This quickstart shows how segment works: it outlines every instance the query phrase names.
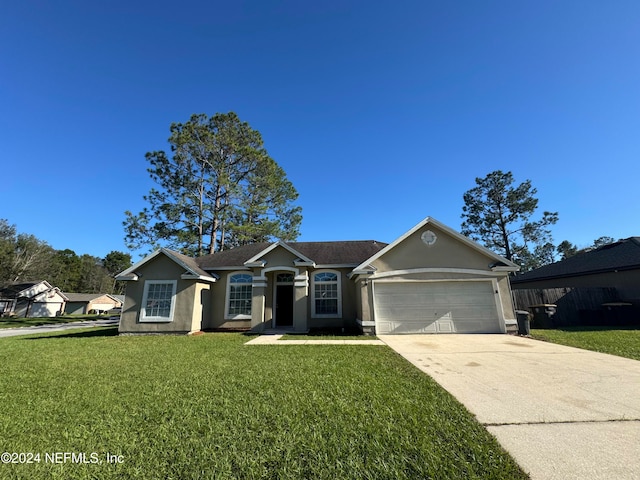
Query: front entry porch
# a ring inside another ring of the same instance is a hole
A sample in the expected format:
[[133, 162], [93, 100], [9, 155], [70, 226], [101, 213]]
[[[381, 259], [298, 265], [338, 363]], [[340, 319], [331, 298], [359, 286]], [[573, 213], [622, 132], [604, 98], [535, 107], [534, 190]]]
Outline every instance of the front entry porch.
[[302, 333], [307, 331], [309, 282], [307, 272], [296, 268], [286, 267], [273, 267], [254, 270], [252, 294], [252, 313], [251, 330], [265, 333], [269, 331], [284, 331]]

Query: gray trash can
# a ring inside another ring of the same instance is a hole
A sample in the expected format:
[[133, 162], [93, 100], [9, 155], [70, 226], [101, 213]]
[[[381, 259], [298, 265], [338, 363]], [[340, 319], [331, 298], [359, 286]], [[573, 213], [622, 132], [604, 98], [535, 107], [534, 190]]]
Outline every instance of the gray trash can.
[[518, 329], [518, 335], [530, 335], [530, 326], [529, 311], [517, 310], [516, 313]]
[[533, 322], [534, 328], [550, 329], [555, 327], [553, 318], [556, 312], [557, 305], [553, 304], [541, 304], [529, 306], [533, 312]]

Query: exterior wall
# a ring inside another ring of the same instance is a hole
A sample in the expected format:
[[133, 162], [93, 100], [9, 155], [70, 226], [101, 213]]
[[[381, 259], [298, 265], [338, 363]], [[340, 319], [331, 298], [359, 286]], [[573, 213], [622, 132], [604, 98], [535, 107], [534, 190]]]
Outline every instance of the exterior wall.
[[43, 317], [54, 317], [60, 314], [64, 311], [65, 299], [58, 291], [49, 292], [43, 291], [31, 299], [31, 303], [27, 311], [27, 316], [32, 318]]
[[[119, 328], [119, 333], [188, 333], [193, 330], [194, 320], [194, 305], [200, 301], [199, 295], [201, 290], [197, 288], [198, 282], [191, 280], [183, 280], [179, 278], [185, 270], [162, 253], [138, 269], [139, 279], [135, 281], [128, 281], [125, 294], [126, 298], [121, 316]], [[140, 322], [141, 309], [145, 282], [157, 280], [177, 280], [174, 314], [172, 322]]]
[[[428, 224], [415, 232], [375, 261], [373, 265], [380, 272], [395, 270], [415, 269], [420, 267], [474, 269], [488, 271], [492, 260], [487, 256], [452, 237], [431, 224]], [[420, 237], [426, 230], [431, 230], [438, 236], [434, 245], [428, 246], [423, 243]]]
[[[326, 269], [322, 268], [309, 271], [309, 291], [307, 315], [309, 328], [355, 328], [357, 325], [356, 321], [358, 317], [357, 312], [358, 309], [357, 290], [355, 282], [346, 276], [353, 270], [350, 268]], [[339, 272], [340, 276], [342, 307], [341, 316], [336, 318], [312, 318], [312, 304], [313, 298], [311, 289], [313, 288], [312, 278], [314, 273], [318, 271], [325, 271], [328, 270]]]
[[[265, 266], [246, 270], [215, 271], [220, 278], [211, 288], [211, 307], [210, 314], [205, 323], [206, 329], [237, 329], [250, 328], [258, 330], [278, 328], [277, 318], [274, 323], [274, 309], [276, 280], [279, 273], [290, 273], [294, 274], [293, 303], [293, 331], [305, 331], [311, 328], [345, 327], [350, 328], [356, 326], [357, 310], [359, 303], [356, 298], [356, 283], [347, 277], [352, 268], [343, 268], [315, 269], [303, 266], [295, 266], [296, 256], [284, 248], [276, 248], [264, 256]], [[340, 277], [342, 309], [340, 318], [312, 318], [312, 274], [320, 270], [329, 270], [338, 272]], [[224, 319], [227, 296], [228, 276], [240, 271], [254, 275], [254, 284], [252, 294], [252, 319]]]
[[49, 290], [50, 287], [45, 284], [45, 282], [40, 282], [36, 284], [35, 284], [30, 288], [21, 292], [22, 296], [29, 298], [32, 298], [39, 294]]
[[89, 302], [87, 311], [95, 309], [100, 310], [109, 310], [114, 308], [118, 306], [119, 302], [107, 295], [103, 295]]
[[63, 311], [64, 307], [64, 301], [53, 301], [49, 302], [33, 302], [28, 310], [28, 318], [50, 317], [54, 317]]
[[205, 323], [210, 317], [210, 303], [211, 295], [210, 284], [199, 282], [195, 284], [195, 292], [194, 305], [192, 319], [191, 331], [194, 332], [202, 330]]
[[209, 301], [210, 307], [208, 311], [202, 328], [206, 330], [217, 329], [247, 329], [251, 327], [251, 319], [225, 319], [226, 293], [229, 275], [242, 271], [245, 273], [253, 275], [252, 271], [239, 269], [231, 271], [219, 271], [215, 273], [220, 277], [216, 282], [210, 285]]
[[[372, 263], [376, 271], [368, 280], [369, 284], [383, 277], [385, 281], [457, 281], [477, 279], [496, 282], [497, 291], [496, 306], [501, 322], [511, 323], [515, 318], [515, 314], [507, 272], [492, 272], [489, 266], [495, 261], [481, 251], [477, 250], [431, 224], [426, 224]], [[373, 296], [371, 287], [364, 287], [360, 296], [362, 301], [361, 326], [371, 324], [375, 319]], [[428, 246], [421, 239], [421, 235], [429, 229], [438, 236], [435, 244]], [[365, 282], [364, 277], [360, 281]]]
[[95, 298], [89, 302], [85, 301], [68, 301], [65, 305], [65, 313], [70, 314], [85, 314], [92, 310], [96, 310], [107, 311], [121, 306], [120, 302], [108, 295], [104, 295]]
[[266, 261], [265, 268], [280, 266], [294, 267], [294, 262], [298, 257], [293, 254], [287, 250], [283, 247], [277, 247], [266, 254], [262, 259]]
[[515, 309], [508, 276], [503, 277], [498, 279], [498, 283], [499, 293], [501, 299], [504, 316], [505, 320], [509, 321], [510, 320], [515, 321], [516, 319]]

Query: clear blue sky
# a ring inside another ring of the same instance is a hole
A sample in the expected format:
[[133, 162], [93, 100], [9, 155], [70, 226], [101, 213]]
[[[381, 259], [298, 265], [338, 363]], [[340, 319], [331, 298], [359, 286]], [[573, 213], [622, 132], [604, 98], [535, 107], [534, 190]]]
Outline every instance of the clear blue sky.
[[301, 240], [377, 239], [390, 242], [429, 215], [459, 230], [463, 193], [474, 186], [474, 179], [497, 169], [512, 170], [518, 183], [530, 178], [538, 191], [539, 210], [559, 211], [560, 221], [552, 230], [556, 243], [566, 239], [585, 247], [602, 234], [618, 238], [640, 235], [638, 196], [640, 174], [640, 1], [625, 1], [347, 1], [108, 1], [4, 1], [0, 10], [0, 217], [57, 248], [103, 256], [111, 250], [125, 250], [122, 224], [125, 210], [140, 211], [151, 185], [144, 156], [147, 151], [168, 149], [169, 124], [186, 121], [192, 113], [235, 112], [263, 135], [266, 147], [299, 191], [304, 216]]

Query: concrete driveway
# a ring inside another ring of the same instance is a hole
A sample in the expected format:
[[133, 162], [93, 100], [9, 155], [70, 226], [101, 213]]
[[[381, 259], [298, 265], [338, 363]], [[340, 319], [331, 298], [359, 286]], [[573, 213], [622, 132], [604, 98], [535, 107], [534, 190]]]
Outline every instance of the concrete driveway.
[[428, 374], [466, 406], [530, 475], [532, 479], [640, 479], [640, 362], [624, 358], [507, 335], [380, 335], [380, 339], [420, 369]]

